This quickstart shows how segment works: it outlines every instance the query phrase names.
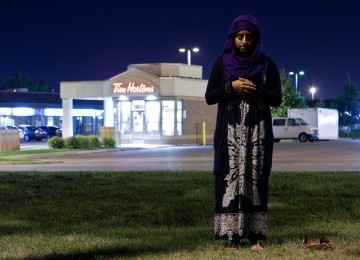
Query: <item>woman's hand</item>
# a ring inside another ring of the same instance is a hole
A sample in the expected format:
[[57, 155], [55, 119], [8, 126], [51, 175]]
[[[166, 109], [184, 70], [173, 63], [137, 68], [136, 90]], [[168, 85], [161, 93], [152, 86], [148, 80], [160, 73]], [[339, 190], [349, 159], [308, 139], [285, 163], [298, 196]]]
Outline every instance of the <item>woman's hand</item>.
[[232, 82], [232, 86], [234, 90], [235, 94], [241, 95], [241, 94], [245, 95], [249, 94], [254, 93], [256, 89], [256, 85], [251, 81], [247, 79], [243, 78], [239, 78], [239, 79]]

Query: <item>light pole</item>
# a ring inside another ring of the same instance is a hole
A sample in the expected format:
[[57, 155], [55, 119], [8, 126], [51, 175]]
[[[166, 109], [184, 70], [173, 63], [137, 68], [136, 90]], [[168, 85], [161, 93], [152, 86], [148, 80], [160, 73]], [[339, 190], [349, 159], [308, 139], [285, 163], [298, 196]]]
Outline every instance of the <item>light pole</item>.
[[302, 75], [301, 76], [305, 74], [304, 71], [295, 72], [291, 71], [290, 70], [289, 75], [293, 76], [291, 75], [295, 75], [295, 88], [297, 94], [298, 91], [298, 75]]
[[312, 100], [314, 100], [314, 96], [316, 92], [316, 87], [312, 86], [311, 88], [310, 86], [309, 92], [310, 92], [312, 96]]
[[191, 65], [191, 52], [197, 53], [198, 51], [199, 53], [199, 48], [197, 47], [195, 47], [190, 49], [188, 48], [181, 48], [180, 47], [179, 52], [187, 52], [187, 64], [190, 65]]

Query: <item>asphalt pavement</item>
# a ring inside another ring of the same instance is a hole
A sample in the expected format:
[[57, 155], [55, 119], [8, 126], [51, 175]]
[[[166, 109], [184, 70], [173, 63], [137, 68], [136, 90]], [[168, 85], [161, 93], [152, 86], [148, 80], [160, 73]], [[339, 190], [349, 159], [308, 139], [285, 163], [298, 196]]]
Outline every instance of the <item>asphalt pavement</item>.
[[[175, 146], [134, 145], [130, 146], [125, 146], [114, 150], [104, 151], [83, 151], [41, 154], [35, 155], [22, 156], [22, 158], [32, 158], [31, 161], [22, 161], [7, 163], [2, 162], [0, 165], [0, 171], [49, 171], [53, 172], [74, 171], [156, 171], [160, 170], [171, 171], [211, 171], [213, 166], [213, 148], [211, 145], [203, 146]], [[360, 172], [360, 140], [337, 140], [333, 141], [325, 141], [302, 143], [296, 141], [275, 143], [274, 148], [273, 167], [273, 171], [292, 172], [325, 171]], [[47, 148], [46, 142], [37, 142], [21, 143], [21, 150]]]

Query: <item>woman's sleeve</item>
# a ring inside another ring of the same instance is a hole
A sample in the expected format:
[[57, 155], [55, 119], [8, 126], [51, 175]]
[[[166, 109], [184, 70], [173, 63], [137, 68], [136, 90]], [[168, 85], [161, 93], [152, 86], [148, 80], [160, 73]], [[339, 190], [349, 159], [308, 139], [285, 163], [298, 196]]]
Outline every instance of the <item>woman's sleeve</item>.
[[265, 85], [263, 85], [257, 86], [257, 90], [256, 93], [258, 97], [263, 103], [273, 107], [279, 107], [282, 101], [282, 94], [280, 76], [278, 69], [275, 62], [273, 60], [269, 59], [268, 69], [267, 70], [266, 77], [266, 81]]
[[212, 105], [218, 103], [227, 96], [230, 94], [226, 92], [225, 82], [224, 84], [222, 77], [223, 73], [222, 66], [222, 61], [221, 57], [218, 57], [214, 62], [211, 71], [206, 90], [205, 97], [207, 104]]

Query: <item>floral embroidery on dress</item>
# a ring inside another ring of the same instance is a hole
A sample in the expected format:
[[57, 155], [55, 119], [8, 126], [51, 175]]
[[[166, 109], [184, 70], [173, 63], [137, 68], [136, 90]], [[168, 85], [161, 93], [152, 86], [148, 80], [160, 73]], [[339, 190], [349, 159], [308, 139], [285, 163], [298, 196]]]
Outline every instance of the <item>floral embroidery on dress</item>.
[[[261, 177], [265, 154], [265, 144], [263, 141], [265, 138], [265, 127], [263, 119], [253, 125], [246, 122], [250, 109], [250, 104], [246, 101], [242, 100], [238, 108], [242, 114], [240, 123], [228, 124], [228, 136], [229, 166], [229, 171], [225, 178], [226, 186], [222, 201], [222, 208], [228, 207], [235, 197], [240, 195], [248, 199], [254, 205], [261, 206], [260, 192], [258, 182]], [[242, 237], [247, 236], [250, 232], [266, 236], [267, 222], [267, 212], [243, 212], [240, 208], [239, 212], [215, 214], [215, 234], [221, 237], [225, 236], [231, 239], [235, 235]]]
[[227, 236], [231, 240], [235, 234], [241, 237], [248, 235], [247, 232], [251, 231], [257, 234], [266, 235], [267, 225], [267, 214], [263, 212], [251, 213], [247, 213], [242, 212], [235, 214], [215, 214], [215, 233], [220, 236]]
[[235, 126], [228, 124], [228, 137], [229, 159], [229, 172], [225, 179], [227, 185], [222, 204], [223, 207], [227, 207], [234, 198], [238, 195], [242, 195], [250, 199], [251, 202], [255, 205], [260, 205], [260, 195], [258, 189], [258, 177], [261, 176], [264, 158], [264, 145], [262, 141], [265, 137], [264, 121], [261, 121], [252, 128], [245, 125], [245, 120], [249, 111], [249, 102], [241, 101], [239, 108], [243, 114], [240, 124], [236, 124]]

